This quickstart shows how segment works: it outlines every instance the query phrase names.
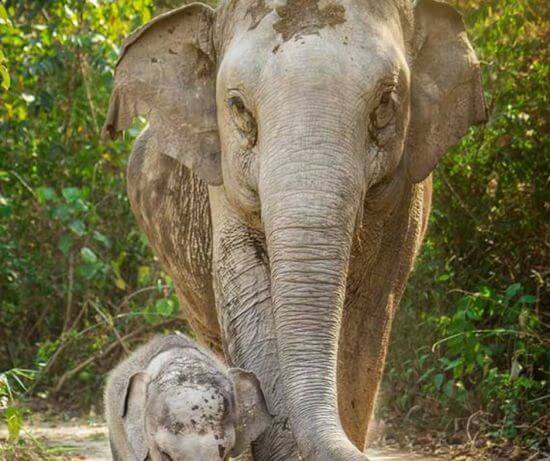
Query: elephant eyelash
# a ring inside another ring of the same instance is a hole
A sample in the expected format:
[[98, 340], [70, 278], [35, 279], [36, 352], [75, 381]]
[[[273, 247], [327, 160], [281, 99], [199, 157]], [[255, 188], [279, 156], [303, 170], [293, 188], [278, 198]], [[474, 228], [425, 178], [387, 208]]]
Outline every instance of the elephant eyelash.
[[250, 149], [256, 145], [257, 139], [257, 124], [251, 112], [246, 107], [241, 97], [237, 96], [232, 96], [227, 99], [227, 104], [231, 113], [234, 123], [241, 137], [241, 146], [245, 149]]

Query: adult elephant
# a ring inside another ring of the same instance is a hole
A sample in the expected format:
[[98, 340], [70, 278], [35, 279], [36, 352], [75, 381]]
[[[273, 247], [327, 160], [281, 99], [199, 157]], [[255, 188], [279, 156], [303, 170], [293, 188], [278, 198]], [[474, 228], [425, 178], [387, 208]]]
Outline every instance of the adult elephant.
[[255, 460], [309, 459], [326, 461], [363, 460], [366, 431], [382, 373], [393, 315], [425, 231], [431, 198], [431, 172], [442, 155], [463, 136], [469, 126], [484, 120], [485, 112], [478, 61], [468, 41], [460, 15], [447, 4], [429, 0], [412, 3], [405, 0], [227, 0], [215, 10], [201, 4], [190, 4], [154, 19], [127, 39], [119, 59], [105, 130], [112, 137], [129, 126], [136, 115], [146, 115], [150, 124], [137, 141], [129, 163], [128, 191], [133, 209], [163, 266], [173, 278], [185, 311], [199, 339], [214, 349], [222, 346], [229, 363], [254, 371], [262, 383], [271, 410], [278, 417], [254, 449]]

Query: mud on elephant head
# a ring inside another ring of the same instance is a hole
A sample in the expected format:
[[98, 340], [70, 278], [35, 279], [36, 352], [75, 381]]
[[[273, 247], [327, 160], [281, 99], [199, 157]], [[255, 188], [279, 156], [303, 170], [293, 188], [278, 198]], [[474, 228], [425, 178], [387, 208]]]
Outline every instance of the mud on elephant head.
[[156, 150], [180, 161], [211, 186], [209, 191], [223, 189], [224, 199], [239, 219], [264, 236], [270, 275], [270, 291], [282, 385], [290, 423], [301, 454], [309, 459], [353, 460], [364, 459], [343, 434], [336, 398], [336, 368], [339, 337], [352, 242], [363, 217], [365, 196], [391, 200], [403, 189], [426, 179], [446, 151], [460, 140], [470, 126], [484, 121], [486, 113], [478, 61], [466, 35], [462, 18], [451, 6], [435, 0], [226, 0], [215, 10], [198, 2], [159, 16], [128, 38], [121, 52], [104, 133], [114, 137], [129, 126], [138, 114], [149, 120], [148, 141]]

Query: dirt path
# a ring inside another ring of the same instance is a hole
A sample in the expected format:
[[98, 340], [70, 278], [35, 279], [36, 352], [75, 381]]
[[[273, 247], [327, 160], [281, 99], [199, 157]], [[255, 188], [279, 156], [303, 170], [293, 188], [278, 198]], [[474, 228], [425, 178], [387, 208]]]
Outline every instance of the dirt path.
[[[29, 432], [49, 447], [63, 447], [69, 450], [66, 455], [70, 460], [95, 461], [111, 461], [106, 428], [103, 424], [84, 424], [75, 420], [74, 424], [70, 422], [56, 423], [43, 423], [30, 428]], [[401, 452], [389, 449], [373, 449], [368, 451], [369, 461], [442, 461], [442, 458], [431, 458], [407, 452]], [[0, 426], [0, 439], [4, 439], [8, 436], [6, 429]]]

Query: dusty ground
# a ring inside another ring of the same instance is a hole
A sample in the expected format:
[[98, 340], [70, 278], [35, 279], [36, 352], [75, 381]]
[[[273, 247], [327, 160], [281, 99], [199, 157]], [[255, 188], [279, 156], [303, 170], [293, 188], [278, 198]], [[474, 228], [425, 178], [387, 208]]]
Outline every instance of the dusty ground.
[[[53, 422], [41, 422], [37, 421], [27, 430], [36, 438], [49, 447], [63, 447], [68, 450], [66, 454], [67, 459], [74, 460], [97, 461], [111, 461], [107, 435], [107, 430], [103, 423], [84, 423], [78, 420], [51, 423]], [[402, 452], [391, 449], [373, 449], [368, 452], [371, 461], [441, 461], [441, 458], [431, 458], [407, 452]], [[0, 426], [0, 442], [7, 437], [7, 430]]]

